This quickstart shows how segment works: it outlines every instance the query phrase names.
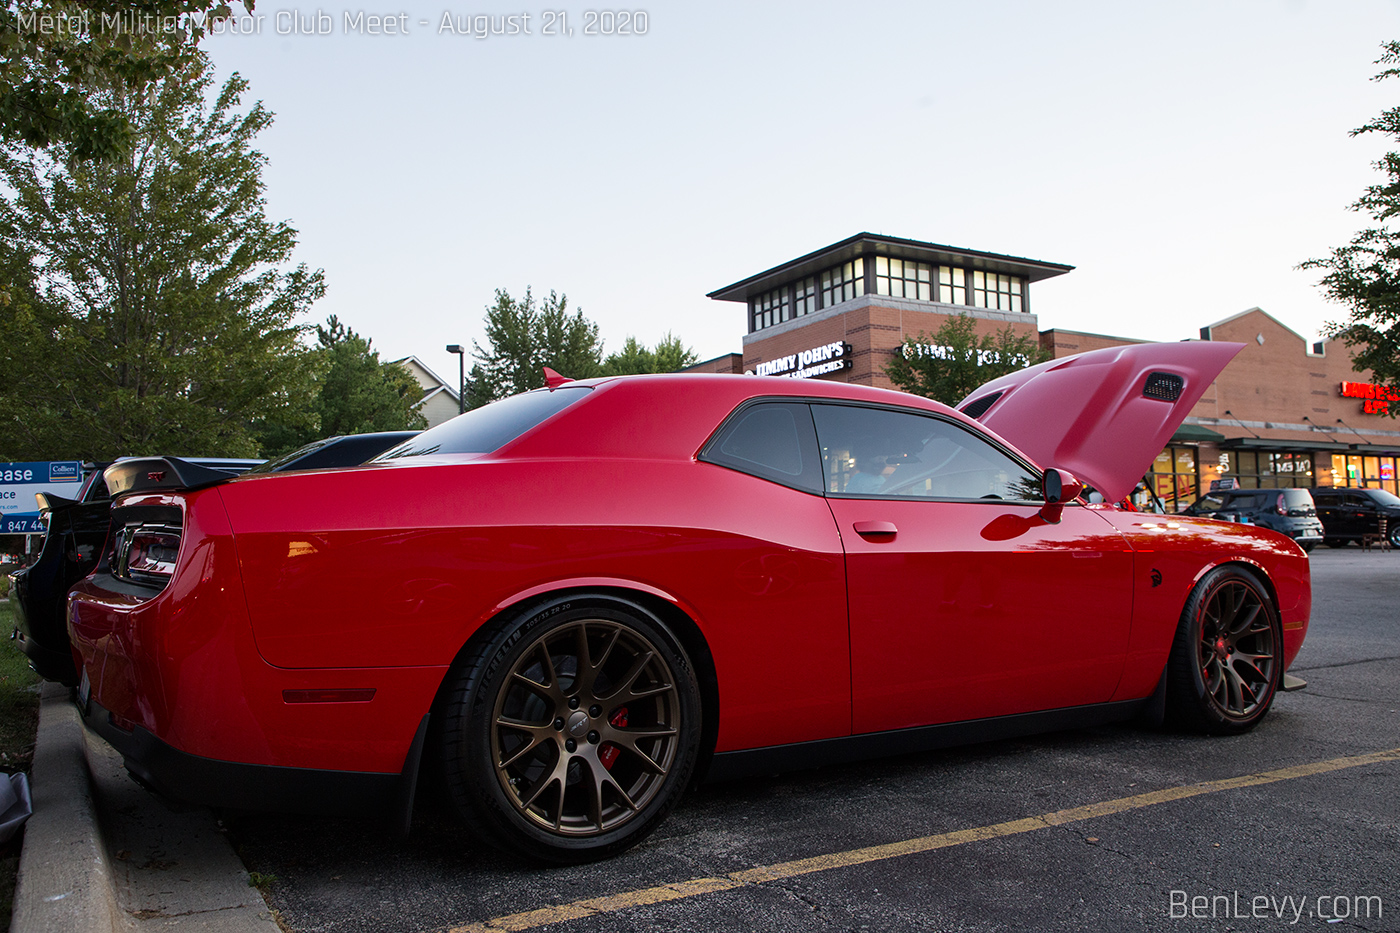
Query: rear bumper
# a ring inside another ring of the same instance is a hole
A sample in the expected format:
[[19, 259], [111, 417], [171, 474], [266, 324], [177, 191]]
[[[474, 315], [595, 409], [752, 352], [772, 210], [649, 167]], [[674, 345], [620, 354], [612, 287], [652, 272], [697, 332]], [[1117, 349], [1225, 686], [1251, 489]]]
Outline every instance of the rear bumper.
[[128, 731], [115, 725], [111, 713], [94, 700], [78, 701], [78, 709], [85, 726], [113, 746], [123, 757], [126, 768], [141, 783], [171, 799], [197, 804], [238, 809], [310, 813], [322, 813], [364, 808], [368, 812], [381, 812], [411, 791], [411, 783], [416, 782], [419, 746], [410, 755], [402, 774], [305, 769], [222, 761], [185, 753], [165, 743], [138, 724]]

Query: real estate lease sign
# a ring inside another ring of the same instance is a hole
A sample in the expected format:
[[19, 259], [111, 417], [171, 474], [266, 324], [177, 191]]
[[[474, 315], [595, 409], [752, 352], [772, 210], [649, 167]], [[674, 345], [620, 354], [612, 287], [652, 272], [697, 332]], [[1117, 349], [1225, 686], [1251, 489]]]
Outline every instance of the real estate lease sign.
[[46, 493], [70, 499], [75, 498], [81, 486], [82, 476], [81, 464], [77, 461], [57, 461], [51, 462], [0, 463], [0, 534], [43, 533], [45, 529], [41, 523], [35, 494]]

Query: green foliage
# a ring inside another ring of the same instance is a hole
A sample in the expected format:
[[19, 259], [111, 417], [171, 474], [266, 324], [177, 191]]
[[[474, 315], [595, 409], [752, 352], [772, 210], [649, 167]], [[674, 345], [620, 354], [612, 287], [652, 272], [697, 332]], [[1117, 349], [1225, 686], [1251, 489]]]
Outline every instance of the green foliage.
[[124, 454], [255, 456], [259, 437], [275, 427], [298, 431], [314, 425], [312, 399], [318, 357], [299, 340], [305, 328], [295, 322], [324, 291], [322, 272], [288, 266], [297, 235], [287, 223], [273, 223], [264, 216], [262, 155], [252, 149], [253, 138], [273, 120], [260, 103], [239, 111], [247, 83], [235, 74], [210, 102], [211, 68], [198, 54], [178, 74], [143, 93], [108, 91], [94, 96], [94, 105], [114, 107], [127, 117], [135, 140], [127, 155], [109, 162], [68, 162], [59, 148], [30, 151], [11, 146], [0, 152], [0, 273], [11, 303], [0, 317], [0, 459], [109, 459]]
[[522, 299], [513, 299], [505, 289], [497, 289], [495, 304], [487, 306], [485, 324], [486, 348], [474, 342], [473, 355], [477, 362], [471, 369], [467, 406], [471, 408], [545, 385], [542, 367], [547, 366], [570, 378], [581, 379], [599, 375], [602, 349], [597, 325], [586, 318], [580, 309], [569, 313], [566, 296], [551, 291], [548, 297], [537, 303], [528, 287]]
[[965, 313], [946, 320], [931, 337], [921, 332], [917, 337], [906, 337], [904, 344], [886, 366], [886, 373], [899, 389], [953, 406], [983, 383], [1050, 358], [1050, 353], [1041, 349], [1035, 335], [1017, 335], [1009, 324], [994, 334], [978, 334], [975, 319]]
[[600, 375], [608, 376], [674, 372], [692, 365], [698, 361], [697, 355], [678, 338], [669, 332], [651, 350], [631, 336], [627, 337], [622, 350], [610, 354], [602, 362]]
[[370, 340], [361, 336], [331, 315], [324, 326], [315, 326], [321, 375], [312, 405], [316, 424], [292, 432], [280, 425], [274, 425], [263, 437], [263, 453], [268, 456], [278, 456], [322, 437], [392, 430], [421, 430], [427, 426], [426, 417], [415, 407], [422, 397], [422, 388], [407, 370], [392, 363], [381, 362]]
[[[1372, 225], [1358, 232], [1348, 245], [1334, 249], [1329, 258], [1308, 260], [1300, 268], [1326, 270], [1319, 284], [1328, 298], [1349, 308], [1349, 319], [1328, 325], [1328, 335], [1342, 338], [1353, 350], [1352, 359], [1357, 371], [1370, 369], [1376, 380], [1400, 394], [1400, 234], [1394, 221], [1400, 214], [1400, 153], [1391, 151], [1373, 166], [1384, 174], [1384, 180], [1368, 187], [1362, 197], [1350, 206], [1352, 210], [1369, 216]], [[1351, 131], [1352, 136], [1379, 133], [1400, 141], [1400, 106], [1384, 111], [1372, 121]], [[1376, 63], [1389, 66], [1376, 75], [1377, 82], [1400, 74], [1400, 46], [1400, 41], [1383, 43], [1384, 54]], [[1388, 404], [1391, 417], [1400, 416], [1400, 401]]]
[[[32, 756], [37, 725], [39, 698], [34, 688], [40, 679], [29, 667], [28, 658], [19, 651], [15, 643], [6, 639], [6, 643], [0, 646], [0, 773], [28, 771]], [[5, 632], [14, 629], [12, 607], [9, 603], [0, 603], [0, 624]]]
[[249, 873], [248, 886], [257, 888], [264, 894], [268, 893], [271, 887], [277, 883], [279, 879], [277, 875], [270, 873], [264, 873], [253, 871]]
[[[110, 99], [109, 92], [141, 93], [152, 83], [180, 72], [196, 53], [197, 45], [212, 23], [233, 13], [223, 0], [12, 0], [0, 7], [0, 140], [41, 148], [60, 146], [71, 159], [115, 159], [128, 154], [135, 139], [129, 113]], [[252, 11], [254, 0], [243, 0], [242, 6]]]

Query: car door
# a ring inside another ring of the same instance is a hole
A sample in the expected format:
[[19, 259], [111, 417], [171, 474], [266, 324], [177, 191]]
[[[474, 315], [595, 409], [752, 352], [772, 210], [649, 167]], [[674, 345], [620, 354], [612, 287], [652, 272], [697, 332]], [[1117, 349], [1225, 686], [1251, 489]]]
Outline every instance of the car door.
[[1039, 517], [1040, 474], [1011, 453], [953, 420], [907, 410], [843, 404], [811, 404], [822, 452], [827, 495], [846, 553], [850, 619], [854, 734], [1103, 702], [1111, 697], [1122, 670], [1130, 623], [1132, 554], [1124, 538], [1093, 510], [1072, 504], [1055, 525]]
[[1324, 528], [1324, 533], [1327, 538], [1334, 538], [1341, 533], [1337, 513], [1342, 498], [1340, 493], [1333, 491], [1315, 488], [1312, 492], [1318, 517]]
[[1344, 534], [1356, 537], [1376, 533], [1378, 525], [1378, 517], [1374, 501], [1362, 491], [1346, 493], [1343, 521]]

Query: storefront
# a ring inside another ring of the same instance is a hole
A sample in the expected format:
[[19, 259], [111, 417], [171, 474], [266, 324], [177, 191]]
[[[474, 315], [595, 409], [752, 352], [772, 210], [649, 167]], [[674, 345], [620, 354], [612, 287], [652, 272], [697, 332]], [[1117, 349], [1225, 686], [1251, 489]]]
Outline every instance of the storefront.
[[[1041, 328], [1032, 310], [1031, 284], [1072, 271], [1068, 265], [879, 235], [859, 234], [709, 293], [712, 299], [743, 303], [746, 325], [742, 352], [697, 365], [696, 370], [817, 378], [893, 388], [884, 368], [908, 338], [931, 334], [954, 315], [972, 316], [980, 334], [1004, 329], [1038, 338], [1041, 347], [1057, 358], [1095, 349], [1143, 342], [1134, 338]], [[1257, 307], [1200, 328], [1199, 339], [1238, 342], [1244, 347], [1205, 393], [1145, 477], [1145, 486], [1175, 512], [1221, 483], [1247, 488], [1366, 486], [1397, 493], [1400, 423], [1386, 414], [1389, 392], [1353, 369], [1343, 343], [1310, 342]]]

